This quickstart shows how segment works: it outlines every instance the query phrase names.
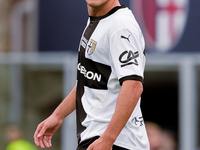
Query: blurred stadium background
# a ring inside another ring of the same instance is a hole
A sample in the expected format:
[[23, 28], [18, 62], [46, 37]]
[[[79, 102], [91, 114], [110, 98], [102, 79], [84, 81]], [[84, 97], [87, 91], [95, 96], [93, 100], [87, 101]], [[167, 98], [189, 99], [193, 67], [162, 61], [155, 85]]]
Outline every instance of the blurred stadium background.
[[[57, 106], [68, 93], [75, 83], [77, 51], [80, 37], [87, 21], [87, 9], [85, 1], [65, 0], [56, 1], [54, 0], [0, 0], [0, 107], [0, 149], [5, 149], [8, 143], [6, 136], [6, 128], [10, 125], [16, 125], [23, 129], [24, 137], [33, 144], [33, 135], [37, 125], [40, 122], [50, 115]], [[196, 0], [120, 0], [121, 4], [124, 4], [132, 9], [144, 33], [146, 42], [146, 50], [147, 62], [145, 74], [145, 82], [141, 105], [145, 121], [155, 122], [163, 128], [172, 132], [175, 134], [178, 150], [196, 150], [200, 145], [200, 134], [199, 119], [200, 97], [199, 93], [200, 85], [200, 10], [200, 1]], [[53, 150], [72, 150], [76, 146], [75, 127], [75, 116], [73, 112], [72, 116], [67, 117], [61, 129], [53, 136]]]

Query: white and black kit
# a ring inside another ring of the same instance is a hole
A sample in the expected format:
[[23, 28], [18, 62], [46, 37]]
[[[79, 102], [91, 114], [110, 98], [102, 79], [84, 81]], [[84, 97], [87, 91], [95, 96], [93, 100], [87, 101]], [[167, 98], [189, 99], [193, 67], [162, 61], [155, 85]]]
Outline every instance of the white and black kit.
[[[119, 6], [112, 9], [110, 12], [103, 16], [99, 17], [89, 17], [87, 25], [83, 33], [80, 43], [77, 70], [77, 93], [76, 98], [77, 128], [77, 134], [79, 143], [93, 137], [101, 136], [107, 127], [115, 110], [117, 99], [123, 82], [127, 80], [135, 80], [143, 82], [144, 77], [143, 76], [145, 65], [145, 53], [144, 55], [145, 44], [143, 36], [139, 26], [130, 10], [124, 6]], [[132, 150], [149, 150], [149, 144], [143, 119], [140, 107], [140, 99], [127, 123], [119, 135], [114, 144], [121, 147]]]

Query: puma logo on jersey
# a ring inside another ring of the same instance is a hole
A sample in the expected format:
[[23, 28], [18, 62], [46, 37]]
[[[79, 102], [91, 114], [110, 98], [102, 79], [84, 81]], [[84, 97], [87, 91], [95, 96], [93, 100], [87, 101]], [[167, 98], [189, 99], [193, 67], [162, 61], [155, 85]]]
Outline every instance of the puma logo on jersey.
[[125, 51], [119, 56], [119, 60], [122, 64], [121, 67], [122, 67], [133, 64], [138, 66], [138, 61], [135, 59], [139, 57], [139, 52], [137, 51], [133, 53], [130, 49], [130, 51], [125, 50], [127, 51]]
[[122, 35], [121, 34], [121, 38], [124, 39], [128, 40], [130, 43], [129, 36], [130, 38], [130, 34], [128, 37], [126, 37]]

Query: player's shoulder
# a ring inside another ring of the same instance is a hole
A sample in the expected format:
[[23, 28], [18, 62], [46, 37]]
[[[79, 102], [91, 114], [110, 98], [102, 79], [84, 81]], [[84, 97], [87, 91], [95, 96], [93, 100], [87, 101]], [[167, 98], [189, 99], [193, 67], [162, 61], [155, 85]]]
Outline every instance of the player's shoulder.
[[115, 32], [122, 29], [130, 30], [128, 31], [136, 33], [140, 31], [140, 28], [131, 10], [127, 8], [122, 8], [124, 9], [119, 9], [112, 17], [112, 21], [111, 19], [112, 24], [110, 29], [112, 34], [114, 32]]
[[127, 7], [120, 9], [115, 13], [115, 18], [116, 16], [119, 20], [119, 18], [122, 20], [128, 20], [126, 21], [131, 20], [129, 21], [134, 20], [135, 20], [135, 18], [131, 10]]

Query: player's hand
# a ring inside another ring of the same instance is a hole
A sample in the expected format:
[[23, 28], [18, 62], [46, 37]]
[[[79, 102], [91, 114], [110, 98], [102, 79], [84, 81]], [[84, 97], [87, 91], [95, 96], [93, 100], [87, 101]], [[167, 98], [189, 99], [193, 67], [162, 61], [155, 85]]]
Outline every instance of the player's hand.
[[110, 140], [105, 140], [100, 137], [100, 138], [94, 141], [87, 149], [88, 150], [112, 150], [113, 142], [108, 141]]
[[43, 148], [44, 150], [45, 146], [48, 148], [52, 147], [51, 140], [53, 135], [61, 125], [63, 121], [62, 119], [59, 119], [54, 116], [51, 116], [39, 124], [35, 132], [34, 137], [35, 144], [39, 147]]

